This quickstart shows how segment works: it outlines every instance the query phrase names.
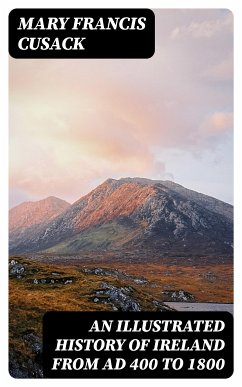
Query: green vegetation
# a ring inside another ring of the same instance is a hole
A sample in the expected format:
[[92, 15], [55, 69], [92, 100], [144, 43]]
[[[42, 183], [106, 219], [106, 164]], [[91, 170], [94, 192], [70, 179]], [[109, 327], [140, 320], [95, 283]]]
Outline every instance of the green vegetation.
[[128, 227], [116, 222], [112, 222], [87, 229], [64, 242], [58, 244], [53, 247], [45, 251], [49, 253], [70, 254], [80, 250], [104, 250], [108, 248], [117, 248], [133, 239], [139, 232], [139, 228]]

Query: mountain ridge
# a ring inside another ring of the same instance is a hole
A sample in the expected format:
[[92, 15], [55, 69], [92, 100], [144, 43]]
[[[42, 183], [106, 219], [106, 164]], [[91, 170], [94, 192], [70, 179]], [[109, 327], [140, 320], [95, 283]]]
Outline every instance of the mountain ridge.
[[[54, 216], [58, 215], [71, 204], [59, 198], [53, 196], [49, 196], [49, 197], [42, 199], [38, 201], [27, 201], [20, 204], [10, 209], [9, 214], [9, 225], [10, 231], [14, 230], [20, 227], [28, 226], [40, 223], [44, 220], [50, 219]], [[19, 220], [16, 223], [16, 218]]]
[[41, 225], [34, 225], [26, 230], [22, 230], [21, 240], [11, 239], [10, 252], [17, 252], [54, 251], [56, 245], [56, 251], [73, 252], [80, 252], [87, 249], [92, 250], [125, 249], [138, 251], [144, 249], [153, 253], [165, 253], [173, 251], [202, 250], [207, 253], [212, 252], [231, 254], [231, 247], [233, 239], [233, 206], [203, 194], [197, 193], [170, 181], [157, 181], [141, 178], [123, 178], [118, 180], [108, 179], [93, 190], [68, 207], [60, 214]]

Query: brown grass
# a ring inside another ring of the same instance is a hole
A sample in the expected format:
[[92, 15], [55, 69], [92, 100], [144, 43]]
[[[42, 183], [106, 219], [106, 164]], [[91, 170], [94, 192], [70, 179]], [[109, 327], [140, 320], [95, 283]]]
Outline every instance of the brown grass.
[[[115, 261], [115, 264], [108, 262], [86, 262], [84, 266], [80, 261], [64, 260], [59, 259], [55, 262], [45, 262], [17, 257], [17, 261], [24, 264], [27, 269], [24, 276], [20, 279], [10, 276], [9, 287], [9, 341], [10, 349], [17, 353], [20, 359], [24, 356], [31, 357], [31, 349], [23, 340], [23, 335], [29, 330], [41, 337], [42, 331], [42, 319], [45, 311], [84, 311], [113, 310], [109, 304], [93, 303], [94, 291], [99, 289], [102, 281], [117, 286], [132, 286], [134, 298], [141, 304], [143, 310], [154, 310], [153, 299], [162, 301], [162, 291], [182, 289], [194, 295], [199, 302], [218, 302], [229, 303], [233, 302], [233, 267], [231, 263], [215, 264], [217, 263], [195, 265], [188, 262], [178, 264], [158, 263], [127, 263]], [[129, 279], [119, 279], [109, 276], [100, 276], [84, 273], [79, 270], [85, 267], [115, 269], [132, 276], [139, 277], [145, 277], [149, 282], [144, 285], [137, 285]], [[73, 277], [75, 282], [69, 284], [34, 284], [33, 280], [52, 276], [53, 271], [61, 274], [57, 278]], [[209, 278], [206, 273], [212, 273]]]

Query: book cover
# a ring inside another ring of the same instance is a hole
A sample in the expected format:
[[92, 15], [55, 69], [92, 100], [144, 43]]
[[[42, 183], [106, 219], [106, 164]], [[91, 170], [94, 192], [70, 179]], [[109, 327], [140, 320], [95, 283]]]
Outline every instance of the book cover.
[[20, 9], [11, 10], [9, 17], [9, 253], [9, 374], [15, 378], [177, 378], [228, 378], [233, 372], [233, 192], [233, 15], [230, 10], [221, 8], [213, 9], [80, 8]]

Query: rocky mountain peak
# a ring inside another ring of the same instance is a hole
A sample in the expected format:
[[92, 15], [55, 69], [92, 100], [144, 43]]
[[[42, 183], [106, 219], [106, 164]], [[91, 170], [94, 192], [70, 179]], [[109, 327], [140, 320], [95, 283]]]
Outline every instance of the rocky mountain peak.
[[[41, 251], [51, 249], [52, 252], [70, 253], [85, 250], [119, 249], [134, 250], [142, 252], [147, 251], [147, 254], [168, 254], [173, 251], [182, 254], [187, 251], [200, 253], [216, 254], [220, 252], [231, 255], [233, 239], [233, 223], [232, 219], [233, 207], [228, 204], [211, 197], [193, 191], [172, 182], [129, 177], [120, 179], [108, 179], [103, 183], [69, 207], [67, 203], [61, 209], [59, 215], [55, 208], [53, 216], [48, 207], [39, 202], [32, 211], [27, 211], [34, 218], [19, 217], [23, 223], [19, 223], [22, 234], [17, 236], [10, 232], [10, 250], [16, 252]], [[51, 198], [47, 198], [47, 203], [53, 202]], [[51, 203], [52, 211], [55, 206]], [[26, 215], [26, 209], [22, 212]]]

